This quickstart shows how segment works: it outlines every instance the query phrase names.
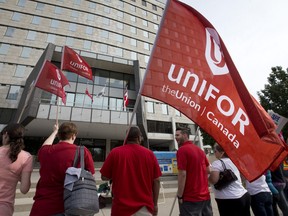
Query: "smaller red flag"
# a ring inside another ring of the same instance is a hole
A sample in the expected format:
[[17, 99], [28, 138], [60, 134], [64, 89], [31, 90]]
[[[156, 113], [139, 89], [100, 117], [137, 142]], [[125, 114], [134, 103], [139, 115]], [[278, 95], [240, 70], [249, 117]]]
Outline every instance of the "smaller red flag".
[[127, 85], [125, 90], [123, 99], [124, 103], [124, 107], [126, 108], [127, 107], [129, 103], [128, 96], [128, 92]]
[[49, 92], [58, 96], [62, 98], [62, 102], [66, 105], [66, 94], [64, 89], [64, 85], [65, 86], [69, 84], [69, 82], [65, 76], [60, 69], [59, 69], [53, 64], [47, 60], [46, 60], [41, 69], [35, 83], [35, 86], [41, 89]]
[[86, 88], [85, 92], [88, 96], [88, 97], [92, 98], [91, 99], [93, 103], [93, 95], [90, 94], [88, 90], [88, 88]]
[[64, 46], [62, 54], [61, 70], [67, 70], [71, 72], [75, 73], [88, 79], [93, 80], [92, 71], [91, 67], [89, 65], [81, 56], [72, 49], [67, 46]]

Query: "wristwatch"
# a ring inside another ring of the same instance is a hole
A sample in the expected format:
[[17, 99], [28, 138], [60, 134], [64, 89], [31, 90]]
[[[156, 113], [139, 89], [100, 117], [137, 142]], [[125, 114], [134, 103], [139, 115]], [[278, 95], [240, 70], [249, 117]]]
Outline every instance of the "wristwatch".
[[178, 200], [179, 199], [183, 199], [183, 196], [179, 197], [181, 196], [177, 195]]

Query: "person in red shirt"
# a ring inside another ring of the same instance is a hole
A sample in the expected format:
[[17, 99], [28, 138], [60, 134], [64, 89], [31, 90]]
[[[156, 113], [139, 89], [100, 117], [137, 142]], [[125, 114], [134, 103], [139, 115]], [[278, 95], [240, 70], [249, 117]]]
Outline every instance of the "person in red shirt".
[[175, 138], [178, 144], [179, 148], [176, 155], [177, 159], [178, 171], [178, 190], [177, 194], [179, 206], [180, 216], [190, 216], [194, 215], [209, 216], [213, 215], [210, 196], [208, 181], [208, 175], [210, 172], [210, 165], [204, 151], [190, 141], [189, 140], [189, 129], [180, 127], [176, 129]]
[[[77, 129], [75, 124], [71, 122], [66, 122], [61, 124], [58, 131], [58, 124], [54, 125], [54, 129], [51, 135], [44, 142], [38, 153], [38, 159], [40, 163], [40, 178], [37, 184], [34, 198], [34, 202], [29, 216], [64, 216], [64, 202], [63, 198], [65, 173], [68, 167], [72, 166], [77, 147], [74, 143], [77, 133]], [[93, 174], [95, 173], [94, 163], [91, 154], [87, 148], [84, 148], [84, 155], [85, 169], [89, 171]], [[53, 145], [52, 144], [57, 134], [60, 141], [57, 144]]]
[[146, 215], [157, 215], [158, 209], [158, 205], [157, 205], [160, 186], [160, 182], [159, 178], [161, 175], [160, 167], [156, 158], [152, 151], [140, 145], [141, 141], [141, 133], [138, 127], [132, 126], [129, 131], [127, 137], [126, 144], [122, 146], [114, 148], [107, 157], [100, 171], [102, 180], [112, 180], [113, 199], [111, 213], [112, 216], [135, 216], [139, 215], [143, 212]]

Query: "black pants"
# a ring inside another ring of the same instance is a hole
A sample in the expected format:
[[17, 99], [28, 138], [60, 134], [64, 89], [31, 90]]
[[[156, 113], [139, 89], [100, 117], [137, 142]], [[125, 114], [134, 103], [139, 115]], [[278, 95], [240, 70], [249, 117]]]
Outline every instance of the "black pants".
[[250, 211], [250, 205], [251, 199], [249, 194], [247, 193], [245, 193], [241, 198], [235, 199], [214, 199], [216, 200], [220, 216], [251, 216]]

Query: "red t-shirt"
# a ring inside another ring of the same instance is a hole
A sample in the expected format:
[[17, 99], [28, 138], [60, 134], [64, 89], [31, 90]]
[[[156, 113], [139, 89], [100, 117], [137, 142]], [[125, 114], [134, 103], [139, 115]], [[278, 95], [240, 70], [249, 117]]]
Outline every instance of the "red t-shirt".
[[114, 148], [107, 157], [100, 171], [102, 175], [112, 180], [113, 204], [111, 214], [113, 216], [130, 216], [144, 206], [152, 213], [154, 208], [153, 197], [153, 180], [161, 176], [160, 168], [157, 159], [151, 150], [137, 144], [127, 144], [123, 146]]
[[[36, 192], [34, 198], [34, 203], [31, 211], [30, 216], [48, 216], [59, 213], [64, 213], [64, 203], [63, 198], [65, 173], [68, 167], [72, 167], [77, 145], [71, 144], [65, 142], [61, 142], [54, 145], [45, 145], [41, 147], [38, 153], [38, 159], [40, 163], [40, 178], [37, 184], [36, 188]], [[93, 174], [95, 173], [94, 164], [91, 154], [87, 148], [85, 147], [84, 154], [85, 169], [89, 171]], [[80, 168], [80, 161], [79, 166]]]
[[183, 200], [186, 201], [195, 202], [209, 200], [210, 198], [210, 194], [208, 186], [208, 177], [206, 169], [209, 164], [209, 162], [203, 150], [201, 150], [198, 146], [194, 145], [190, 140], [182, 145], [177, 152], [177, 164], [179, 170], [186, 170], [186, 180], [185, 187], [183, 195]]

